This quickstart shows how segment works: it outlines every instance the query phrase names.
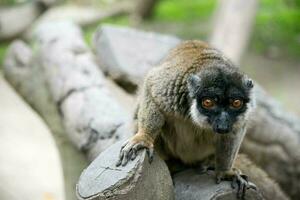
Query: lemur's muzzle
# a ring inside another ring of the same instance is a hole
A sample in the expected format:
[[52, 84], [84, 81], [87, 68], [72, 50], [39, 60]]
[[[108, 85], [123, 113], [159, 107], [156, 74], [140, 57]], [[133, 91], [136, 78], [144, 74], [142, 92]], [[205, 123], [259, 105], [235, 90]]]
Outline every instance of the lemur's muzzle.
[[212, 124], [214, 132], [218, 133], [219, 134], [226, 134], [230, 132], [232, 128], [232, 125], [229, 114], [226, 112], [222, 112], [221, 114], [216, 117]]

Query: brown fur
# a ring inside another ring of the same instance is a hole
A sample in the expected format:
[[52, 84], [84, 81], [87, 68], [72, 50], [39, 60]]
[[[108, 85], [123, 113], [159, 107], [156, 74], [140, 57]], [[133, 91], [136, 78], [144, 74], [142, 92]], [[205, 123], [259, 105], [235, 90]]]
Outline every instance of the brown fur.
[[[125, 153], [121, 154], [120, 159], [126, 164], [127, 154], [129, 154], [133, 145], [140, 144], [146, 148], [154, 147], [161, 158], [167, 161], [178, 160], [187, 165], [194, 165], [207, 159], [208, 158], [215, 157], [215, 166], [217, 173], [217, 180], [233, 176], [232, 166], [235, 160], [246, 129], [246, 117], [241, 117], [240, 122], [236, 123], [236, 127], [232, 134], [225, 135], [215, 134], [205, 121], [201, 122], [201, 116], [197, 116], [198, 122], [196, 123], [193, 119], [191, 111], [193, 103], [189, 95], [187, 80], [190, 75], [200, 72], [204, 68], [210, 67], [215, 65], [228, 67], [237, 70], [228, 59], [227, 59], [218, 51], [208, 46], [207, 44], [200, 41], [188, 41], [181, 44], [172, 50], [159, 66], [150, 71], [145, 80], [139, 100], [139, 103], [135, 117], [137, 122], [137, 134], [127, 142], [124, 148]], [[251, 176], [259, 186], [266, 190], [265, 194], [269, 197], [271, 194], [264, 184], [269, 184], [279, 189], [276, 195], [284, 197], [280, 189], [266, 176], [264, 172], [256, 167], [249, 161], [246, 158], [242, 157], [237, 159], [235, 166]], [[257, 174], [263, 177], [258, 177]]]

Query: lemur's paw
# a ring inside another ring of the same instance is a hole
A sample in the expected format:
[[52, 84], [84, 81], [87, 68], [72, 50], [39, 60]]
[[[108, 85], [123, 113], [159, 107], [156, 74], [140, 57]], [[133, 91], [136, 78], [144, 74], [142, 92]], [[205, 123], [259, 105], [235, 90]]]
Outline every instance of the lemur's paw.
[[121, 148], [118, 163], [117, 161], [116, 166], [121, 166], [119, 165], [125, 166], [128, 162], [129, 160], [133, 160], [136, 158], [137, 154], [140, 149], [146, 149], [147, 154], [149, 158], [149, 162], [151, 163], [153, 159], [154, 151], [153, 144], [153, 140], [150, 136], [145, 134], [137, 133], [135, 136], [124, 143]]
[[248, 176], [247, 176], [243, 174], [238, 170], [234, 169], [235, 170], [222, 172], [217, 172], [216, 180], [218, 184], [219, 183], [223, 180], [231, 181], [231, 187], [234, 189], [238, 188], [237, 189], [237, 199], [245, 199], [246, 192], [248, 189], [252, 189], [257, 190], [257, 189], [256, 185], [248, 180]]

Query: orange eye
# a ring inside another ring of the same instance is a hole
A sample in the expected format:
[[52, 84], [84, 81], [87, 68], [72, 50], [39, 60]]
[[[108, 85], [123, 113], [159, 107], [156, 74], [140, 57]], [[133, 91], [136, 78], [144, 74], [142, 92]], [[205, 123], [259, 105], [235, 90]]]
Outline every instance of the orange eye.
[[202, 106], [205, 108], [209, 109], [215, 106], [215, 102], [213, 100], [209, 99], [203, 99], [202, 102]]
[[240, 108], [242, 108], [240, 107], [244, 104], [243, 103], [241, 100], [237, 99], [236, 99], [232, 101], [231, 104], [232, 107], [237, 109]]

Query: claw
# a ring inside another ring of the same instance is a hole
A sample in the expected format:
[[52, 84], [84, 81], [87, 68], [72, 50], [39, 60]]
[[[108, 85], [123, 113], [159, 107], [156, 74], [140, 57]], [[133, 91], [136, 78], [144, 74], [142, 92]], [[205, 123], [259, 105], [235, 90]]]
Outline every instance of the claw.
[[252, 189], [257, 191], [257, 187], [254, 183], [250, 182], [248, 182], [247, 189]]
[[132, 151], [131, 160], [134, 160], [136, 158], [137, 154], [137, 150], [133, 148]]
[[231, 185], [232, 189], [237, 189], [237, 199], [245, 199], [246, 191], [251, 188], [257, 190], [257, 188], [254, 183], [249, 182], [248, 177], [240, 172], [241, 171], [232, 171], [235, 173], [229, 172], [219, 172], [219, 174], [217, 173], [216, 179], [217, 183], [219, 183], [223, 180], [231, 180]]
[[153, 159], [154, 151], [154, 149], [150, 147], [146, 146], [145, 146], [143, 142], [135, 143], [128, 141], [126, 141], [122, 146], [120, 150], [120, 154], [118, 160], [116, 164], [117, 167], [121, 165], [124, 166], [131, 160], [134, 160], [137, 156], [139, 148], [140, 149], [146, 148], [147, 153], [149, 158], [149, 162], [151, 163]]
[[235, 176], [231, 182], [231, 185], [232, 189], [236, 189], [238, 186], [238, 184], [236, 180], [236, 178]]
[[147, 147], [147, 154], [149, 159], [149, 163], [152, 163], [154, 154], [154, 149], [152, 148], [148, 149]]
[[245, 199], [246, 191], [251, 188], [256, 189], [256, 186], [252, 183], [248, 181], [248, 176], [244, 175], [241, 175], [237, 174], [232, 181], [232, 184], [230, 185], [235, 186], [232, 188], [236, 188], [236, 186], [238, 187], [237, 194], [237, 198], [240, 199]]

